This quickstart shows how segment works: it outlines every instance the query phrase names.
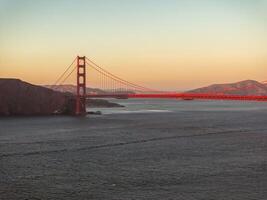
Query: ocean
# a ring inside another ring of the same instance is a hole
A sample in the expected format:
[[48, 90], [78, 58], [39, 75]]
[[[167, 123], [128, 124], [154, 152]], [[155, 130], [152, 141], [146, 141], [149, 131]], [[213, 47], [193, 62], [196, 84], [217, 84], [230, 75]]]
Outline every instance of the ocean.
[[101, 111], [103, 115], [89, 115], [85, 117], [54, 116], [40, 117], [18, 117], [0, 118], [0, 200], [53, 199], [61, 200], [76, 199], [122, 200], [143, 199], [160, 200], [164, 199], [195, 200], [207, 200], [211, 199], [220, 200], [267, 200], [267, 103], [261, 102], [219, 101], [190, 101], [145, 99], [110, 100], [122, 104], [125, 108], [87, 108], [88, 111]]

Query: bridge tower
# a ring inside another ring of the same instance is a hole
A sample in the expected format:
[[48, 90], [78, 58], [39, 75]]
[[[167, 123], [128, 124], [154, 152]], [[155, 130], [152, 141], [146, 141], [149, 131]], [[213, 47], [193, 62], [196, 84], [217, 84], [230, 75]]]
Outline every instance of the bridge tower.
[[83, 57], [77, 56], [77, 86], [76, 103], [76, 115], [85, 115], [86, 113], [86, 63], [85, 56]]

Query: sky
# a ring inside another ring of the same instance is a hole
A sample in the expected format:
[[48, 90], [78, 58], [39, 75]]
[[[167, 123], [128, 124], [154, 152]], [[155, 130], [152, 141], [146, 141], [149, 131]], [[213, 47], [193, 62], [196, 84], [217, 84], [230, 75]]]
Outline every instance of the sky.
[[0, 77], [4, 78], [8, 77], [17, 78], [36, 84], [52, 84], [77, 55], [89, 57], [101, 66], [113, 73], [130, 81], [152, 88], [170, 90], [184, 90], [216, 83], [236, 82], [241, 80], [252, 79], [260, 81], [267, 80], [267, 0], [113, 0], [0, 0]]

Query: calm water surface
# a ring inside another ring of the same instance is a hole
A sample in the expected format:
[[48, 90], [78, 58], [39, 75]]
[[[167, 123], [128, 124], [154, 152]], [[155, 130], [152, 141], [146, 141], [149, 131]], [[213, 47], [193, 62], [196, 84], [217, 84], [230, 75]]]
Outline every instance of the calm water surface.
[[207, 200], [211, 199], [228, 200], [232, 199], [241, 200], [267, 200], [267, 103], [248, 102], [153, 100], [143, 100], [112, 100], [127, 106], [123, 108], [111, 108], [107, 109], [93, 108], [87, 108], [91, 110], [102, 110], [103, 116], [89, 116], [84, 118], [66, 117], [48, 117], [0, 118], [0, 200], [27, 199], [128, 199], [156, 199]]

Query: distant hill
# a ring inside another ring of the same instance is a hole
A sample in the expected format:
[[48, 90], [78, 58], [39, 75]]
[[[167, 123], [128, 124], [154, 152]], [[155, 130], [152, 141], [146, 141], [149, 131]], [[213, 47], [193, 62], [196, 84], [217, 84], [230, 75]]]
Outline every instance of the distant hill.
[[267, 84], [262, 83], [252, 80], [244, 80], [246, 81], [235, 82], [237, 83], [219, 84], [214, 84], [209, 86], [196, 89], [187, 92], [190, 93], [200, 93], [219, 94], [238, 95], [267, 95]]
[[[57, 86], [53, 85], [43, 85], [43, 87], [49, 88], [56, 91], [63, 92], [68, 92], [74, 94], [76, 94], [76, 87], [75, 85], [67, 84], [65, 85], [61, 85]], [[100, 89], [94, 88], [87, 88], [86, 91], [86, 93], [90, 93], [103, 94], [106, 92]]]
[[[76, 87], [75, 85], [67, 84], [65, 85], [56, 85], [58, 86], [52, 85], [44, 85], [42, 86], [56, 91], [63, 92], [68, 92], [74, 94], [76, 94]], [[107, 94], [108, 92], [109, 91], [104, 91], [100, 89], [96, 88], [88, 88], [87, 86], [86, 91], [87, 95], [88, 94], [92, 93], [90, 94]], [[121, 90], [120, 92], [119, 90], [115, 93], [125, 93], [125, 91]], [[127, 91], [127, 93], [135, 93], [132, 91]], [[110, 92], [112, 92], [111, 90]]]

